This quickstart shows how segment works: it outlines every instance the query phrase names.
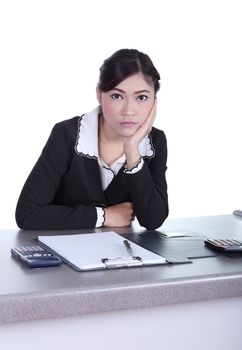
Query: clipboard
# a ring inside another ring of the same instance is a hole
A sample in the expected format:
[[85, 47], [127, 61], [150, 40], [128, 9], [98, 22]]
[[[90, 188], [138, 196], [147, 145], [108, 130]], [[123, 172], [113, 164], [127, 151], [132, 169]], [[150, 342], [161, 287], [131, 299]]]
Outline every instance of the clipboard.
[[170, 262], [165, 258], [146, 249], [126, 239], [113, 231], [96, 233], [68, 235], [52, 236], [39, 236], [36, 242], [43, 247], [61, 258], [66, 263], [77, 271], [85, 271], [111, 269], [137, 267], [166, 264]]

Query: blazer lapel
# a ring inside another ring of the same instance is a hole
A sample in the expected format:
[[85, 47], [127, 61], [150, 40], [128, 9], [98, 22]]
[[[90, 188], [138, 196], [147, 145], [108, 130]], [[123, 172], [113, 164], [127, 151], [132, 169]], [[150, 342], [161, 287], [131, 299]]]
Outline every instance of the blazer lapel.
[[116, 204], [131, 200], [129, 192], [124, 173], [123, 172], [123, 167], [122, 167], [109, 185], [104, 192], [104, 194], [108, 203]]
[[88, 181], [90, 185], [89, 188], [90, 193], [90, 197], [96, 206], [105, 206], [107, 205], [107, 201], [103, 192], [102, 187], [100, 174], [99, 167], [98, 163], [96, 159], [86, 159], [85, 161], [86, 169], [86, 173], [88, 177]]

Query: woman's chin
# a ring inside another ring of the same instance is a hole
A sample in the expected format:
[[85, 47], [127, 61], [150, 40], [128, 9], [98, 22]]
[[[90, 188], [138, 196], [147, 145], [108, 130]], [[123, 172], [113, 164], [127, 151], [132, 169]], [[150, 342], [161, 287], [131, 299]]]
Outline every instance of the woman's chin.
[[134, 127], [130, 128], [123, 128], [118, 130], [118, 134], [121, 136], [126, 137], [130, 137], [135, 133], [138, 128], [139, 127]]
[[126, 130], [121, 132], [120, 131], [120, 136], [125, 137], [130, 137], [134, 134], [136, 130]]

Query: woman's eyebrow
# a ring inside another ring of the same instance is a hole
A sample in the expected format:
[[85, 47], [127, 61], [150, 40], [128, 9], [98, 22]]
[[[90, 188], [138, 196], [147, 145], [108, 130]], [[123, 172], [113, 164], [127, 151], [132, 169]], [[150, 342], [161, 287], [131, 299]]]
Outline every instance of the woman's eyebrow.
[[[140, 91], [135, 91], [134, 94], [147, 93], [151, 93], [151, 91], [147, 90], [138, 90]], [[115, 88], [112, 90], [118, 91], [125, 94], [125, 91], [121, 89], [117, 88]]]

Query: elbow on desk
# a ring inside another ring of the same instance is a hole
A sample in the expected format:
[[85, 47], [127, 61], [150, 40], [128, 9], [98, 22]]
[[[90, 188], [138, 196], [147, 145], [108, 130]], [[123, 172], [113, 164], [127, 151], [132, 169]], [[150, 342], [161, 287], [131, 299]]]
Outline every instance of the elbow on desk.
[[27, 230], [42, 230], [53, 229], [49, 224], [48, 219], [44, 220], [43, 216], [40, 214], [41, 208], [35, 208], [35, 210], [31, 210], [24, 208], [20, 205], [21, 206], [17, 206], [15, 213], [15, 218], [17, 225], [20, 229]]
[[44, 230], [49, 229], [45, 224], [44, 222], [40, 220], [36, 220], [31, 214], [28, 215], [16, 214], [15, 217], [16, 222], [18, 227], [23, 230]]
[[23, 209], [21, 205], [18, 202], [15, 213], [15, 218], [17, 225], [20, 229], [33, 229], [33, 226], [31, 220], [32, 215], [31, 214], [27, 214]]
[[31, 229], [31, 227], [27, 227], [29, 226], [26, 223], [26, 219], [25, 221], [23, 216], [24, 215], [22, 215], [16, 211], [15, 214], [15, 218], [17, 225], [20, 229]]
[[146, 230], [155, 230], [159, 228], [163, 223], [165, 220], [164, 218], [164, 220], [160, 221], [157, 223], [152, 223], [144, 224], [140, 223], [140, 225], [146, 228]]
[[159, 228], [161, 226], [168, 216], [168, 210], [167, 213], [166, 213], [159, 215], [153, 217], [145, 220], [145, 219], [138, 220], [140, 225], [146, 228], [146, 230], [155, 230]]

